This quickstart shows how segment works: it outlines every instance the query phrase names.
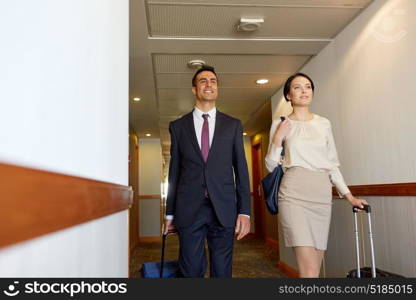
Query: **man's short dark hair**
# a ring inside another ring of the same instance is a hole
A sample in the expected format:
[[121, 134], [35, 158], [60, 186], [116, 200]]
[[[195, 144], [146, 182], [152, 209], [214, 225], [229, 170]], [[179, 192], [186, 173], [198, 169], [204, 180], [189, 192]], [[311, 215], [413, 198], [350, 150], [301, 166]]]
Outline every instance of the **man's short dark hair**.
[[196, 78], [198, 74], [202, 72], [207, 71], [212, 72], [216, 77], [218, 82], [218, 77], [215, 71], [214, 67], [206, 65], [196, 71], [192, 79], [192, 85], [193, 87], [196, 86]]
[[294, 79], [298, 77], [303, 77], [310, 81], [312, 90], [314, 93], [314, 84], [311, 78], [307, 75], [299, 72], [292, 75], [287, 79], [285, 84], [283, 94], [284, 92], [284, 97], [288, 102], [290, 101], [287, 97], [288, 92], [289, 94], [291, 84]]

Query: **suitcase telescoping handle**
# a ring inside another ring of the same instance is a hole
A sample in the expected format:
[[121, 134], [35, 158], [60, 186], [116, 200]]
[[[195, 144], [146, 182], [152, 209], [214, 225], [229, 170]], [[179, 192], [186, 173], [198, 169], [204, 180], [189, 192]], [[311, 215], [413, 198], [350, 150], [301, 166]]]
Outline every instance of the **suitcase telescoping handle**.
[[364, 208], [362, 209], [357, 206], [353, 206], [352, 211], [353, 209], [354, 221], [354, 230], [356, 245], [357, 270], [357, 277], [361, 279], [360, 260], [359, 239], [358, 228], [357, 215], [358, 211], [364, 211], [367, 213], [368, 219], [368, 224], [369, 236], [371, 253], [372, 267], [372, 277], [375, 278], [376, 276], [375, 256], [372, 229], [371, 216], [371, 209], [370, 205], [364, 205]]
[[162, 241], [161, 261], [160, 272], [160, 278], [163, 278], [163, 272], [164, 260], [165, 242], [167, 236], [171, 234], [177, 233], [177, 230], [175, 229], [170, 229], [172, 230], [167, 230], [169, 231], [165, 234], [163, 234]]

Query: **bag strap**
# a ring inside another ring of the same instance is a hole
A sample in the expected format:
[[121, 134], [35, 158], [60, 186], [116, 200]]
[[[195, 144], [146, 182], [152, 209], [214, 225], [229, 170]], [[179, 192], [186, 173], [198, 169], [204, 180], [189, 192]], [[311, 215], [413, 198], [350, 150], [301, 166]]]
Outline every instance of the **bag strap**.
[[[284, 143], [285, 143], [283, 140], [282, 145], [282, 149], [281, 156], [282, 158], [285, 154]], [[282, 122], [286, 119], [284, 116], [281, 116], [280, 118]]]

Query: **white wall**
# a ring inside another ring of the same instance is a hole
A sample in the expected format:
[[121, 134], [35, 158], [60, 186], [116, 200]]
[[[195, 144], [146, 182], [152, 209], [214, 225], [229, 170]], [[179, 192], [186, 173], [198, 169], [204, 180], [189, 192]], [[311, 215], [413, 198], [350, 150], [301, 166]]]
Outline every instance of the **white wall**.
[[128, 256], [127, 258], [128, 232], [127, 216], [124, 211], [116, 214], [109, 216], [55, 233], [43, 236], [34, 240], [27, 241], [5, 249], [0, 252], [0, 277], [128, 277]]
[[[0, 34], [1, 38], [0, 57], [0, 161], [120, 184], [128, 186], [128, 0], [20, 0], [8, 1], [0, 0]], [[91, 276], [124, 277], [128, 275], [128, 215], [126, 211], [20, 244], [8, 249], [0, 250], [0, 276], [18, 277], [23, 276], [47, 277], [64, 276], [78, 277]]]
[[[316, 91], [314, 96], [313, 111], [331, 120], [341, 165], [341, 170], [348, 185], [416, 182], [416, 142], [412, 136], [416, 130], [415, 114], [416, 104], [413, 89], [416, 76], [414, 57], [416, 50], [416, 21], [413, 17], [416, 11], [416, 0], [376, 0], [348, 26], [323, 50], [301, 70], [311, 76], [315, 83]], [[382, 268], [400, 273], [407, 276], [416, 276], [416, 245], [412, 241], [416, 240], [416, 233], [414, 219], [416, 197], [372, 197], [368, 200], [374, 207], [374, 218], [378, 220], [375, 225], [375, 235], [379, 247], [376, 252], [378, 265]], [[334, 234], [338, 232], [345, 232], [344, 227], [349, 226], [350, 209], [336, 202], [334, 206], [334, 212], [326, 261], [327, 273], [333, 276], [345, 276], [345, 271], [351, 268], [353, 257], [348, 249], [353, 241], [352, 236]], [[274, 117], [287, 111], [287, 104], [282, 102], [280, 90], [272, 99], [272, 109]], [[282, 248], [280, 259], [295, 267], [292, 251]], [[348, 214], [343, 213], [346, 208]]]
[[[139, 139], [139, 195], [161, 195], [162, 168], [162, 152], [160, 139], [150, 138]], [[156, 237], [160, 236], [161, 230], [161, 198], [149, 198], [145, 199], [141, 197], [139, 201], [140, 223], [140, 237]]]

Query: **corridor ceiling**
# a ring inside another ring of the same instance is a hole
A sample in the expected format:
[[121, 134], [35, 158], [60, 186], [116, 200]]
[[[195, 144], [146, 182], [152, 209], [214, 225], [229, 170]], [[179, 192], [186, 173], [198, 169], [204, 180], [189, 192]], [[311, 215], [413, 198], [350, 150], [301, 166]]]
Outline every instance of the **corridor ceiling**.
[[[270, 105], [270, 98], [282, 85], [288, 76], [298, 70], [324, 47], [373, 0], [259, 0], [255, 1], [243, 0], [130, 0], [130, 54], [129, 123], [139, 138], [146, 138], [145, 134], [150, 133], [152, 137], [160, 137], [164, 159], [168, 164], [169, 158], [170, 137], [168, 130], [169, 123], [193, 109], [194, 98], [191, 89], [191, 79], [195, 70], [188, 68], [187, 63], [193, 59], [201, 59], [210, 65], [215, 67], [219, 77], [219, 98], [217, 102], [218, 109], [241, 120], [248, 135], [255, 134], [255, 123], [264, 119], [259, 112]], [[244, 32], [236, 30], [240, 18], [263, 18], [265, 23], [255, 32]], [[261, 78], [268, 78], [270, 83], [260, 86], [254, 82]], [[132, 101], [134, 97], [141, 97], [139, 102]]]

